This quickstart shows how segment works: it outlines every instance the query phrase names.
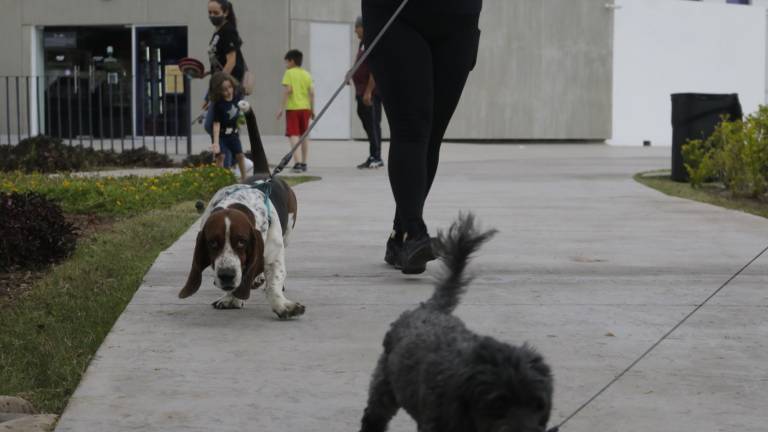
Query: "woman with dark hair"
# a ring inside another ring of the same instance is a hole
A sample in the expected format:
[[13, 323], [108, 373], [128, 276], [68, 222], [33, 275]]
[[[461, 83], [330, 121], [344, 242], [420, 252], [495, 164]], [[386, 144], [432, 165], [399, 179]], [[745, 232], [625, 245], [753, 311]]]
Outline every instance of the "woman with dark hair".
[[[209, 75], [218, 72], [224, 72], [232, 76], [238, 82], [242, 84], [246, 69], [244, 59], [240, 49], [242, 42], [237, 29], [237, 20], [232, 2], [228, 0], [209, 0], [208, 5], [208, 14], [210, 22], [215, 27], [215, 31], [210, 41], [208, 52], [210, 63]], [[213, 116], [213, 110], [209, 110], [209, 102], [207, 96], [202, 108], [208, 111], [205, 117], [204, 127], [208, 135], [212, 134]], [[242, 95], [242, 89], [237, 89], [238, 94]], [[227, 163], [231, 158], [227, 157]]]
[[242, 42], [237, 29], [237, 20], [232, 3], [228, 0], [210, 0], [208, 4], [208, 13], [210, 21], [215, 26], [215, 31], [210, 41], [208, 51], [211, 67], [211, 73], [222, 71], [228, 73], [241, 83], [245, 73], [245, 63], [240, 49]]
[[[431, 242], [423, 216], [424, 205], [436, 174], [441, 143], [445, 132], [458, 103], [469, 74], [475, 65], [480, 35], [478, 23], [483, 0], [411, 0], [381, 39], [369, 57], [369, 63], [390, 124], [391, 137], [388, 164], [389, 178], [396, 204], [393, 231], [387, 243], [385, 261], [408, 274], [423, 273], [429, 260], [434, 259]], [[364, 43], [368, 47], [404, 0], [362, 0], [364, 35]]]

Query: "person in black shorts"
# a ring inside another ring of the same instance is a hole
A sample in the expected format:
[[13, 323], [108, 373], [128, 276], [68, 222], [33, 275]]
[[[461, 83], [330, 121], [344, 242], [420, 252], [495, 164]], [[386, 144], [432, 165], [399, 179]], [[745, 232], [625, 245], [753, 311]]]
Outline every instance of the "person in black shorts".
[[228, 168], [227, 160], [236, 159], [242, 180], [246, 179], [245, 160], [239, 135], [239, 128], [240, 110], [238, 106], [239, 98], [236, 98], [236, 90], [238, 83], [232, 76], [224, 72], [217, 72], [211, 77], [209, 94], [211, 99], [213, 115], [213, 137], [212, 151], [217, 157], [217, 165]]
[[[389, 178], [396, 205], [392, 234], [387, 242], [385, 260], [409, 275], [425, 272], [427, 262], [435, 258], [427, 228], [423, 218], [424, 205], [437, 171], [441, 141], [459, 101], [469, 74], [476, 62], [480, 35], [478, 24], [483, 0], [411, 0], [384, 35], [369, 57], [369, 63], [388, 118], [390, 129], [390, 147], [388, 161]], [[403, 0], [362, 0], [364, 35], [364, 45], [369, 46]]]

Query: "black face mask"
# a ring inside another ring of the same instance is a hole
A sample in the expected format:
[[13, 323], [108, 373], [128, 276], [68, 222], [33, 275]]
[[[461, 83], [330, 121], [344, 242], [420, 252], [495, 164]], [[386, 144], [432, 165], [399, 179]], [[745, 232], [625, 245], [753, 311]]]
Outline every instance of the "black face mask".
[[209, 16], [209, 19], [212, 24], [216, 27], [218, 27], [225, 23], [226, 19], [226, 17], [222, 15], [223, 16]]

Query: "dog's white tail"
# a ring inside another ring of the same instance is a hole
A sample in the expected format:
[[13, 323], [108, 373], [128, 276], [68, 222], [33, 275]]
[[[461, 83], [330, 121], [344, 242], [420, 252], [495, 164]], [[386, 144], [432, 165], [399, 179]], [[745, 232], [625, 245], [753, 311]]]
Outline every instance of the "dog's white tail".
[[446, 313], [451, 313], [458, 305], [460, 297], [471, 279], [463, 275], [471, 255], [480, 248], [480, 246], [496, 234], [497, 230], [491, 230], [479, 232], [475, 224], [475, 219], [473, 213], [459, 214], [457, 221], [453, 223], [447, 232], [438, 231], [437, 252], [445, 267], [443, 275], [437, 281], [435, 290], [431, 298], [425, 303], [425, 307]]

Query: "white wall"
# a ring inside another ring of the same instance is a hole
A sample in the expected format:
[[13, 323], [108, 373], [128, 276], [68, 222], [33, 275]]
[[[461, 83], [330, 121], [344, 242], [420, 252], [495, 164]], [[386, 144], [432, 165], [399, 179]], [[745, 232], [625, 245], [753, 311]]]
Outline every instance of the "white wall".
[[[310, 27], [310, 48], [309, 53], [311, 69], [316, 94], [315, 103], [315, 110], [318, 114], [342, 83], [349, 66], [349, 61], [352, 56], [349, 43], [352, 33], [352, 24], [343, 23], [311, 22]], [[327, 111], [312, 133], [312, 137], [318, 139], [351, 139], [351, 120], [352, 116], [350, 87], [346, 86]]]
[[609, 143], [617, 145], [642, 145], [643, 140], [651, 140], [654, 145], [670, 145], [672, 135], [670, 94], [687, 92], [708, 93], [738, 93], [745, 112], [753, 112], [766, 100], [766, 11], [764, 6], [743, 6], [720, 3], [671, 0], [616, 0], [614, 46], [613, 138]]

